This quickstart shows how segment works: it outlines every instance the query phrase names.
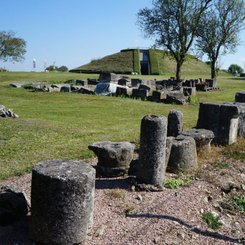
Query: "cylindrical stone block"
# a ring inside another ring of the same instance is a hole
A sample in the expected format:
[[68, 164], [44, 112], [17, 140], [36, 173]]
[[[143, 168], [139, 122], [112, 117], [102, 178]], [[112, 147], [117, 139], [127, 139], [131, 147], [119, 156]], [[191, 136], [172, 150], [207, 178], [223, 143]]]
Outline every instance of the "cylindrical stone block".
[[170, 136], [176, 137], [182, 132], [183, 128], [183, 113], [180, 111], [175, 110], [171, 110], [168, 115], [168, 128], [167, 135]]
[[163, 184], [165, 173], [165, 161], [166, 149], [167, 127], [167, 120], [165, 117], [161, 116], [148, 115], [143, 118], [141, 122], [140, 148], [139, 155], [139, 161], [140, 167], [136, 177], [138, 181], [144, 183], [158, 186], [162, 186]]
[[95, 169], [88, 164], [74, 160], [49, 160], [51, 161], [42, 162], [33, 167], [32, 174], [31, 201], [32, 210], [31, 211], [30, 234], [31, 239], [38, 243], [45, 244], [54, 244], [67, 245], [83, 243], [86, 239], [86, 235], [89, 229], [92, 225], [93, 206], [95, 182]]
[[167, 168], [171, 171], [173, 172], [177, 172], [181, 171], [185, 172], [189, 172], [196, 169], [198, 165], [197, 161], [197, 157], [196, 144], [194, 139], [190, 137], [181, 135], [176, 138], [176, 139], [172, 141], [172, 146], [169, 160]]

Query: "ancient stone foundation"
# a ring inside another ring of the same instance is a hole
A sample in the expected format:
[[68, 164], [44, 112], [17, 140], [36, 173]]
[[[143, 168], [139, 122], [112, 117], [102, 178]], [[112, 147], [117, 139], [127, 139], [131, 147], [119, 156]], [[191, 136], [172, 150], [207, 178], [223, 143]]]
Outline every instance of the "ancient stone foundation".
[[54, 244], [67, 245], [83, 243], [85, 241], [87, 232], [91, 228], [92, 224], [93, 205], [95, 182], [95, 171], [93, 167], [80, 161], [70, 160], [71, 161], [55, 160], [49, 160], [51, 161], [42, 162], [33, 167], [32, 176], [31, 199], [32, 210], [31, 211], [30, 234], [30, 238], [36, 242], [42, 244]]
[[175, 110], [171, 110], [168, 115], [168, 126], [167, 135], [170, 136], [176, 137], [182, 132], [183, 128], [183, 113], [179, 111]]
[[148, 115], [143, 118], [141, 122], [140, 148], [139, 155], [139, 164], [140, 166], [136, 178], [138, 182], [162, 187], [163, 183], [165, 174], [165, 159], [166, 149], [167, 127], [167, 119], [164, 117], [160, 117], [152, 115]]
[[231, 144], [236, 143], [239, 124], [239, 120], [240, 110], [238, 106], [231, 104], [216, 104], [204, 103], [200, 103], [199, 111], [199, 115], [197, 124], [197, 128], [201, 128], [206, 129], [213, 131], [214, 135], [214, 142], [223, 145]]
[[214, 133], [210, 130], [202, 129], [190, 129], [192, 130], [184, 131], [181, 133], [182, 135], [191, 137], [195, 140], [197, 151], [198, 153], [207, 151], [206, 152], [211, 150], [211, 143], [214, 137]]
[[132, 144], [128, 142], [115, 142], [106, 141], [102, 142], [97, 142], [92, 144], [87, 147], [94, 152], [98, 158], [97, 169], [96, 167], [97, 173], [97, 175], [103, 177], [115, 177], [124, 175], [128, 173], [128, 170], [131, 162], [133, 158], [133, 155], [135, 146]]
[[168, 164], [167, 168], [172, 172], [176, 172], [177, 173], [180, 171], [186, 172], [190, 172], [197, 169], [198, 165], [197, 160], [197, 156], [195, 140], [190, 137], [181, 135], [177, 137], [172, 141], [172, 146]]

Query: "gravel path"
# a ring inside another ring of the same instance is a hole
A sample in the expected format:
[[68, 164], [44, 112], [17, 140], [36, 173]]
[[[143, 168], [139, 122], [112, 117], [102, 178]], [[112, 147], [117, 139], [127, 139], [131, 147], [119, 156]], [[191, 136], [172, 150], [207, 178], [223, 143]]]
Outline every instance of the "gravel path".
[[[234, 162], [231, 169], [227, 170], [216, 170], [210, 167], [203, 168], [199, 177], [193, 179], [190, 185], [176, 189], [165, 189], [161, 192], [136, 192], [132, 191], [130, 181], [127, 179], [118, 178], [112, 179], [97, 179], [96, 184], [94, 218], [94, 222], [93, 229], [86, 242], [86, 245], [139, 245], [162, 244], [210, 244], [214, 245], [223, 244], [245, 244], [245, 215], [236, 210], [228, 210], [222, 207], [221, 203], [229, 200], [231, 195], [245, 195], [243, 185], [245, 184], [244, 163], [240, 162]], [[28, 245], [33, 244], [27, 239], [28, 219], [19, 222], [11, 226], [0, 226], [0, 245]], [[20, 187], [30, 196], [31, 175], [27, 174], [22, 176], [13, 178], [7, 181], [0, 182], [0, 186], [8, 184], [14, 184]], [[216, 231], [210, 229], [202, 219], [202, 214], [209, 211], [213, 211], [219, 216], [223, 225]], [[233, 186], [228, 193], [224, 193], [224, 189], [227, 185], [231, 186], [231, 182]], [[174, 177], [168, 173], [167, 178]]]

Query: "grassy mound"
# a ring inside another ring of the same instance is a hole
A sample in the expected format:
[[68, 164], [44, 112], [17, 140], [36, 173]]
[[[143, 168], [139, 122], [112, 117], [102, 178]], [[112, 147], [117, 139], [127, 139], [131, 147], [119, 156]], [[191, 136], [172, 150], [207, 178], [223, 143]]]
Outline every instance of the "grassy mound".
[[[81, 66], [77, 68], [70, 70], [71, 72], [86, 73], [90, 73], [111, 72], [123, 74], [131, 74], [132, 72], [141, 73], [140, 62], [140, 49], [125, 49], [120, 52], [107, 56], [101, 59], [93, 60], [89, 63]], [[155, 49], [148, 49], [149, 61], [149, 75], [158, 75], [175, 74], [176, 64], [175, 60], [171, 56], [168, 51], [166, 51]], [[183, 66], [183, 70], [182, 71], [183, 75], [187, 75], [197, 73], [201, 76], [209, 76], [210, 72], [210, 68], [206, 63], [202, 62], [192, 55], [187, 55], [187, 59]]]

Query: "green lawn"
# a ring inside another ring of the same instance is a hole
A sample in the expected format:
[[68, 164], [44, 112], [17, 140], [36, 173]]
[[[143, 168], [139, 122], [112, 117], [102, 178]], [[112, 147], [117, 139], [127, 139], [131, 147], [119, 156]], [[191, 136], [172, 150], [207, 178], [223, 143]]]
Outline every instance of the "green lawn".
[[[180, 110], [184, 113], [184, 128], [187, 129], [195, 126], [198, 114], [198, 105], [177, 106], [122, 98], [93, 96], [88, 95], [65, 93], [50, 93], [32, 92], [22, 89], [16, 89], [9, 86], [11, 81], [24, 81], [45, 80], [49, 81], [64, 80], [75, 78], [80, 79], [99, 77], [96, 75], [78, 74], [66, 73], [0, 73], [0, 104], [2, 104], [7, 108], [11, 108], [21, 117], [17, 119], [10, 119], [0, 118], [0, 179], [7, 178], [30, 170], [32, 165], [40, 161], [50, 159], [83, 159], [92, 157], [94, 155], [88, 149], [88, 145], [96, 141], [102, 141], [106, 140], [117, 141], [130, 141], [139, 142], [140, 124], [142, 117], [148, 114], [167, 115], [170, 110], [174, 108]], [[216, 92], [198, 93], [200, 101], [215, 102], [219, 102], [234, 101], [234, 96], [236, 91], [245, 90], [245, 80], [222, 77], [218, 79], [221, 90]]]

